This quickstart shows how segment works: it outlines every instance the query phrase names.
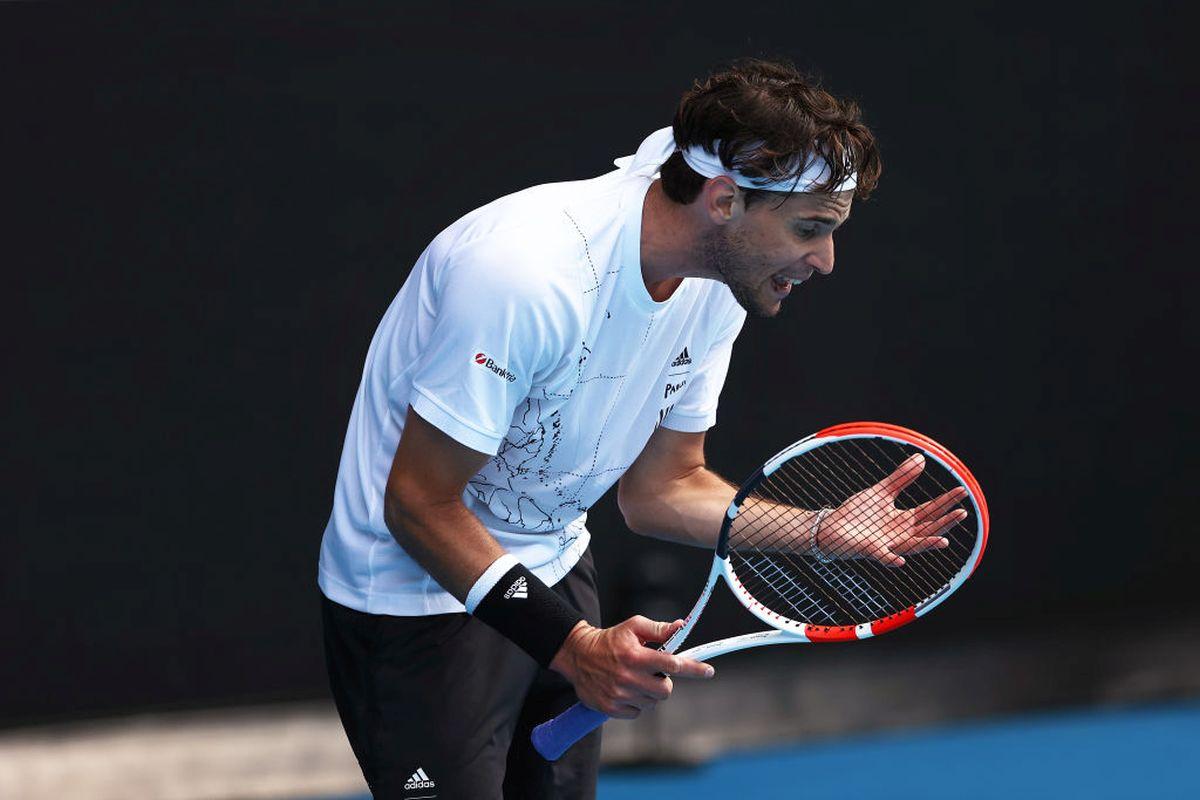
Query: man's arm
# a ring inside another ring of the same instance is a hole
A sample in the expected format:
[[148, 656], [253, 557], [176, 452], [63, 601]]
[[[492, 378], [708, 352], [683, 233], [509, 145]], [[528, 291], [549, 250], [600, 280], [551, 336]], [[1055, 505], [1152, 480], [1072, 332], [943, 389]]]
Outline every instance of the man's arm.
[[[705, 433], [682, 432], [660, 427], [654, 433], [637, 459], [621, 479], [618, 490], [618, 502], [628, 527], [636, 533], [678, 543], [714, 549], [722, 524], [738, 488], [705, 467], [704, 452]], [[782, 524], [758, 531], [763, 549], [809, 552], [816, 542], [809, 529], [816, 518], [814, 511], [778, 504], [762, 498], [748, 498], [743, 505], [764, 504], [774, 507], [768, 511]], [[740, 521], [734, 520], [735, 532]]]
[[[749, 544], [765, 549], [811, 554], [827, 558], [871, 558], [890, 566], [904, 566], [903, 555], [948, 547], [949, 541], [940, 534], [967, 516], [966, 510], [952, 508], [966, 498], [966, 489], [956, 488], [913, 509], [895, 508], [896, 494], [919, 475], [925, 466], [922, 457], [913, 455], [879, 483], [855, 494], [822, 520], [817, 510], [779, 504], [765, 498], [749, 497], [743, 504], [743, 510], [760, 503], [771, 507], [749, 515], [748, 519], [760, 519], [764, 513], [772, 516], [777, 524], [749, 532]], [[618, 487], [618, 502], [629, 528], [637, 533], [679, 543], [712, 548], [737, 489], [705, 466], [703, 447], [706, 433], [685, 433], [659, 427], [632, 466], [624, 474]], [[739, 521], [748, 516], [741, 513], [733, 524], [736, 535]]]
[[462, 502], [462, 494], [469, 479], [483, 467], [489, 456], [459, 443], [422, 418], [410, 408], [389, 475], [384, 500], [384, 520], [397, 542], [450, 594], [464, 602], [471, 587], [489, 565], [506, 552]]
[[[389, 475], [384, 502], [384, 520], [397, 542], [451, 594], [464, 603], [475, 582], [505, 551], [460, 499], [468, 481], [487, 462], [488, 455], [467, 448], [422, 418], [410, 407]], [[649, 621], [642, 617], [634, 617], [610, 628], [596, 628], [582, 621], [573, 628], [549, 666], [567, 677], [584, 703], [613, 717], [632, 718], [670, 695], [671, 679], [658, 677], [658, 673], [688, 677], [711, 677], [712, 669], [701, 663], [644, 647], [646, 641], [664, 641], [680, 624]]]
[[[706, 467], [704, 456], [705, 433], [680, 432], [660, 427], [654, 433], [637, 459], [622, 477], [618, 490], [618, 502], [628, 527], [636, 533], [678, 543], [713, 549], [722, 524], [738, 488]], [[752, 498], [745, 503], [766, 503], [777, 508], [778, 519], [789, 523], [778, 530], [772, 528], [761, 531], [763, 548], [807, 553], [814, 543], [808, 532], [816, 512], [791, 506], [781, 506], [764, 499]]]
[[736, 487], [707, 468], [704, 455], [705, 432], [687, 433], [659, 427], [651, 436], [642, 452], [621, 478], [618, 488], [618, 503], [628, 527], [637, 533], [679, 543], [708, 548], [714, 547], [726, 512], [737, 491]]

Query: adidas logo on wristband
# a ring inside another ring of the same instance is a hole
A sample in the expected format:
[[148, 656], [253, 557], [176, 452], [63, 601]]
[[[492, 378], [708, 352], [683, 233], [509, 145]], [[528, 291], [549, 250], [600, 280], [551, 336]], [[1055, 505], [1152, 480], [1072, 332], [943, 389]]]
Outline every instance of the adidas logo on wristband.
[[[547, 586], [510, 554], [495, 560], [467, 595], [470, 602], [472, 593], [482, 596], [477, 604], [465, 603], [473, 615], [521, 648], [543, 667], [548, 667], [572, 630], [583, 618], [583, 614]], [[485, 579], [491, 582], [490, 586], [479, 586]], [[501, 577], [494, 574], [503, 569]]]
[[514, 582], [504, 593], [504, 599], [526, 599], [528, 596], [528, 588], [526, 578], [520, 575]]

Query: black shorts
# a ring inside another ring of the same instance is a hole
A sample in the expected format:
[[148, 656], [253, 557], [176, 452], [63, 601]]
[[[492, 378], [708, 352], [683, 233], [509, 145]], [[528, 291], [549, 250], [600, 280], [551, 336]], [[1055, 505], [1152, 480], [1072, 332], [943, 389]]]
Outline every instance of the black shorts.
[[[532, 748], [529, 738], [532, 727], [564, 710], [578, 700], [571, 685], [557, 673], [542, 668], [522, 650], [480, 620], [465, 613], [410, 617], [366, 614], [322, 598], [325, 650], [332, 692], [347, 736], [374, 797], [380, 800], [530, 798], [595, 798], [601, 731], [590, 734], [554, 764], [546, 763]], [[552, 588], [596, 626], [600, 621], [593, 560], [589, 549], [570, 573]]]

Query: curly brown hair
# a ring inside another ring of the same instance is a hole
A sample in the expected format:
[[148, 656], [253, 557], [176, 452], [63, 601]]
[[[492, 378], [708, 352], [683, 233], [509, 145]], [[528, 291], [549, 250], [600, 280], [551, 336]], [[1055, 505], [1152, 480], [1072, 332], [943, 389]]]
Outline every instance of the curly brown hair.
[[[697, 145], [715, 153], [726, 167], [754, 178], [784, 180], [797, 175], [799, 165], [807, 164], [815, 153], [829, 162], [831, 175], [813, 190], [826, 193], [838, 186], [853, 172], [857, 172], [856, 198], [866, 199], [876, 186], [882, 167], [874, 135], [862, 121], [859, 106], [852, 101], [837, 98], [820, 88], [818, 81], [799, 72], [791, 63], [748, 58], [735, 61], [726, 68], [695, 84], [681, 99], [673, 120], [674, 139], [680, 150]], [[693, 171], [676, 151], [661, 168], [662, 187], [669, 198], [684, 205], [695, 200], [707, 179]], [[748, 189], [746, 193], [746, 205], [768, 198], [786, 199], [787, 193]]]

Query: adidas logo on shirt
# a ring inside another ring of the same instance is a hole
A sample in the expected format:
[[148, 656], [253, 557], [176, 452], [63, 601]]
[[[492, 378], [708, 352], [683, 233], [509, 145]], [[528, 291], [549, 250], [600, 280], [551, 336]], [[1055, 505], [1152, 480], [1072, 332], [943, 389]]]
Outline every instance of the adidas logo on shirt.
[[436, 784], [425, 772], [422, 767], [417, 769], [404, 785], [404, 790], [435, 788]]
[[687, 346], [683, 350], [671, 364], [670, 367], [678, 367], [693, 364], [692, 360], [689, 355]]
[[504, 593], [504, 599], [526, 599], [528, 595], [528, 589], [526, 580], [523, 576], [519, 576], [516, 580]]

